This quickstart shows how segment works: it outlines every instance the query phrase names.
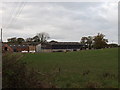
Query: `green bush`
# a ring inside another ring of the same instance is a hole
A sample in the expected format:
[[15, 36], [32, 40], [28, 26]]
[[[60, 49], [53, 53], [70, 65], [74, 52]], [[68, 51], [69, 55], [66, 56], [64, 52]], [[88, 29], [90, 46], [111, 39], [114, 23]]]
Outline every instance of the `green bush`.
[[22, 58], [22, 54], [13, 54], [7, 53], [3, 55], [3, 69], [2, 67], [3, 71], [2, 69], [3, 73], [3, 77], [2, 80], [3, 86], [1, 87], [6, 88], [47, 88], [52, 87], [51, 85], [47, 84], [46, 85], [41, 82], [39, 78], [38, 80], [38, 77], [36, 76], [38, 76], [36, 71], [34, 70], [27, 69], [27, 67], [25, 66], [27, 66], [25, 62], [21, 62], [20, 59], [21, 56]]

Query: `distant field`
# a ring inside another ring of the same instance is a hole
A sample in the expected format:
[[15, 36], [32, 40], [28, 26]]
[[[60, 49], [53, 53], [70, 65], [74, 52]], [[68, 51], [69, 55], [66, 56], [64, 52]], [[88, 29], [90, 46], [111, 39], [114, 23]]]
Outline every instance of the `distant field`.
[[118, 49], [116, 48], [112, 48], [110, 49], [92, 50], [81, 51], [75, 52], [70, 52], [66, 53], [62, 52], [50, 53], [28, 53], [24, 54], [24, 57], [20, 60], [26, 61], [27, 63], [28, 68], [33, 68], [38, 71], [39, 71], [44, 74], [48, 73], [50, 78], [49, 78], [51, 82], [55, 85], [59, 87], [66, 88], [67, 87], [73, 88], [94, 87], [109, 88], [113, 87], [118, 87]]

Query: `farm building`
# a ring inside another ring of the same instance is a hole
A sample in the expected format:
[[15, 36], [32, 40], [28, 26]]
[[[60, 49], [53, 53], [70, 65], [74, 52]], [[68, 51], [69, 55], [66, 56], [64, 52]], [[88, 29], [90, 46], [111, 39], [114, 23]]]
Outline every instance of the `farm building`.
[[7, 44], [2, 44], [2, 52], [8, 52], [6, 51], [10, 52], [13, 52], [13, 49]]
[[29, 49], [29, 46], [28, 45], [16, 44], [2, 44], [2, 51], [5, 52], [7, 51], [12, 52], [18, 52], [27, 51], [28, 53]]
[[84, 48], [85, 46], [81, 44], [78, 42], [49, 42], [45, 43], [41, 43], [43, 44], [37, 43], [39, 44], [34, 43], [37, 45], [27, 44], [23, 43], [25, 44], [14, 44], [12, 43], [13, 44], [7, 43], [2, 44], [2, 51], [5, 52], [7, 51], [12, 52], [59, 52], [74, 51], [78, 51]]
[[[77, 42], [48, 42], [50, 43], [45, 43], [41, 45], [42, 44], [39, 44], [35, 47], [37, 47], [36, 50], [38, 52], [60, 52], [73, 51], [78, 51], [82, 49], [83, 49], [84, 46], [81, 44]], [[38, 51], [38, 49], [39, 49], [39, 50]]]
[[24, 44], [20, 44], [8, 43], [3, 43], [2, 46], [2, 52], [7, 52], [5, 51], [10, 52], [35, 52], [36, 50], [36, 46], [34, 45], [25, 44], [24, 42]]
[[36, 45], [36, 52], [41, 52], [41, 44], [37, 44], [39, 45]]

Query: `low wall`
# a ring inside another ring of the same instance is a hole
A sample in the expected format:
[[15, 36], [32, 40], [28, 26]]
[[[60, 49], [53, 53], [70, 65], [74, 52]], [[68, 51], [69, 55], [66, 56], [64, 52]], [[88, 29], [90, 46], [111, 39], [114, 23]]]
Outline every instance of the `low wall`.
[[50, 49], [41, 49], [40, 53], [41, 52], [52, 52], [52, 50]]

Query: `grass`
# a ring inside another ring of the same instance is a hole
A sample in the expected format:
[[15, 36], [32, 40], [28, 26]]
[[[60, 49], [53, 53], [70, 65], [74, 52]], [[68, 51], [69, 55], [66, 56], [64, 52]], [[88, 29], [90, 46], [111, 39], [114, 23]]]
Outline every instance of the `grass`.
[[[62, 52], [52, 53], [28, 53], [24, 54], [24, 56], [21, 60], [26, 62], [28, 68], [32, 68], [43, 73], [48, 73], [51, 75], [50, 82], [59, 87], [66, 88], [86, 88], [84, 87], [93, 88], [110, 88], [110, 87], [114, 88], [118, 87], [118, 48], [112, 48], [110, 49], [91, 50], [90, 50], [74, 52], [70, 52], [66, 53]], [[60, 73], [53, 73], [53, 72], [58, 72]]]

